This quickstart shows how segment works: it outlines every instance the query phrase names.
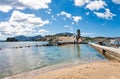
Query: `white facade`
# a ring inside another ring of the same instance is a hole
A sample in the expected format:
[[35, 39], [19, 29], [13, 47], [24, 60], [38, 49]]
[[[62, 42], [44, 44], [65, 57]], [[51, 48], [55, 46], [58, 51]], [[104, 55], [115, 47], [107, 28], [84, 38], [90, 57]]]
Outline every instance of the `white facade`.
[[117, 45], [120, 44], [120, 39], [113, 39], [115, 40], [111, 40], [110, 43], [111, 44]]
[[[76, 37], [74, 36], [61, 36], [59, 37], [58, 38], [59, 42], [75, 42], [76, 41]], [[77, 41], [80, 42], [82, 41], [81, 38]]]

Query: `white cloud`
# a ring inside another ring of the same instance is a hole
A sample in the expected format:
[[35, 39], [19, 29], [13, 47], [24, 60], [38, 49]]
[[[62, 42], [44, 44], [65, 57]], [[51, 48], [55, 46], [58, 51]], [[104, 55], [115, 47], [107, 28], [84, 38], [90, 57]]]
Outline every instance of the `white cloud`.
[[71, 19], [72, 15], [69, 13], [63, 11], [59, 14], [56, 15], [61, 16], [59, 15], [64, 16]]
[[33, 14], [28, 14], [22, 13], [19, 11], [15, 11], [17, 10], [13, 11], [13, 12], [9, 20], [10, 21], [0, 22], [0, 33], [3, 35], [28, 35], [37, 34], [35, 33], [39, 32], [40, 28], [41, 27], [47, 24], [49, 24], [49, 21], [47, 20], [43, 21], [40, 17], [37, 17]]
[[46, 11], [44, 11], [48, 14], [51, 14], [51, 11], [53, 10], [49, 9]]
[[89, 15], [91, 13], [87, 12], [86, 11], [86, 15]]
[[48, 4], [52, 1], [50, 0], [20, 0], [18, 1], [27, 7], [27, 8], [36, 9], [37, 10], [43, 8], [48, 8]]
[[116, 4], [120, 4], [120, 0], [111, 0]]
[[51, 16], [52, 20], [56, 20], [55, 16], [53, 15]]
[[13, 9], [20, 9], [21, 10], [27, 8], [38, 10], [38, 9], [42, 9], [49, 8], [48, 5], [50, 2], [51, 4], [51, 0], [0, 0], [0, 11], [4, 12], [8, 12]]
[[84, 32], [80, 34], [83, 36], [93, 36], [95, 33]]
[[37, 31], [39, 32], [38, 33], [42, 34], [45, 33], [50, 32], [45, 29], [41, 29]]
[[73, 18], [74, 22], [78, 23], [80, 19], [81, 21], [82, 19], [82, 17], [80, 16], [73, 16]]
[[99, 12], [94, 12], [94, 15], [95, 13], [98, 17], [109, 20], [113, 18], [113, 16], [117, 16], [115, 14], [111, 13], [109, 9], [105, 9], [106, 12], [103, 13]]
[[71, 26], [66, 25], [63, 27], [68, 28]]
[[74, 22], [70, 23], [73, 25], [74, 25]]
[[[109, 20], [113, 18], [113, 16], [117, 16], [115, 14], [111, 13], [109, 9], [106, 9], [108, 6], [106, 2], [104, 1], [106, 0], [74, 0], [75, 7], [76, 6], [81, 6], [79, 7], [84, 6], [85, 6], [85, 8], [90, 10], [93, 11], [93, 13], [97, 15], [98, 17]], [[120, 0], [112, 0], [114, 3], [119, 4], [120, 4]], [[98, 10], [102, 9], [106, 11], [107, 12], [101, 13], [103, 12], [95, 12], [96, 11], [100, 11]], [[86, 15], [89, 15], [91, 13], [87, 12], [86, 11]], [[78, 21], [74, 19], [76, 18], [73, 18], [73, 15], [72, 17], [74, 20], [75, 21], [77, 22]], [[81, 19], [82, 19], [82, 18], [81, 17]], [[72, 24], [73, 24], [73, 23], [72, 22]]]
[[68, 25], [65, 25], [64, 27], [70, 30], [73, 30], [73, 27]]
[[91, 0], [75, 0], [74, 2], [76, 6], [82, 6], [89, 2]]
[[[78, 23], [81, 19], [82, 21], [82, 17], [80, 16], [73, 16], [69, 13], [63, 11], [59, 14], [56, 15], [59, 16], [63, 16], [67, 18], [71, 19], [76, 23]], [[65, 18], [64, 19], [65, 21]], [[72, 22], [72, 24], [73, 24], [73, 23]]]
[[0, 11], [7, 13], [8, 12], [13, 9], [12, 8], [11, 6], [4, 5], [6, 6], [2, 5], [4, 6], [0, 6]]
[[96, 1], [92, 1], [88, 4], [87, 4], [86, 8], [87, 8], [93, 11], [94, 10], [98, 10], [104, 8], [106, 8], [104, 7], [108, 5], [104, 2], [106, 1], [100, 0], [94, 0]]

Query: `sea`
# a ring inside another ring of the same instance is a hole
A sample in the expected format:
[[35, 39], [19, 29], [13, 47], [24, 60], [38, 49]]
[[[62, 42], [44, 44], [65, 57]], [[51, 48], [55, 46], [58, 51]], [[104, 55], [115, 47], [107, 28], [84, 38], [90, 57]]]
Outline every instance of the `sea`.
[[27, 41], [29, 42], [24, 41], [26, 42], [0, 42], [0, 78], [1, 78], [14, 75], [17, 74], [24, 73], [22, 72], [30, 71], [46, 67], [57, 65], [62, 63], [64, 65], [70, 63], [68, 64], [76, 65], [86, 63], [100, 61], [106, 61], [105, 57], [103, 56], [88, 44], [72, 44], [57, 46], [43, 46], [43, 44], [47, 44], [49, 42], [35, 42]]

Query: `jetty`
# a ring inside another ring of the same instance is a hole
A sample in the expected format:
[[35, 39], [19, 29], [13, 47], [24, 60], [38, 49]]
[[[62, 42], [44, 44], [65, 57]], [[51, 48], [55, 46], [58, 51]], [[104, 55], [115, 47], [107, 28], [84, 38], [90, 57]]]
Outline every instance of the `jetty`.
[[111, 47], [103, 46], [98, 44], [90, 43], [88, 44], [90, 45], [94, 48], [104, 56], [108, 59], [112, 60], [116, 60], [120, 62], [120, 49]]
[[49, 42], [49, 44], [47, 45], [53, 46], [57, 45], [57, 46], [70, 44], [88, 44], [88, 42]]

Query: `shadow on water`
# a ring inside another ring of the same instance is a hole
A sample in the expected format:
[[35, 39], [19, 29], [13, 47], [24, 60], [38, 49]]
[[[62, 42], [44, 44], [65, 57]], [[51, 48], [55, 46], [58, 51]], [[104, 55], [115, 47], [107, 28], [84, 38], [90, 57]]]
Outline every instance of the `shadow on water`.
[[102, 59], [105, 59], [105, 57], [101, 56], [103, 55], [97, 54], [95, 55]]
[[75, 45], [77, 46], [77, 54], [79, 55], [77, 55], [79, 60], [80, 56], [80, 45], [79, 44]]

